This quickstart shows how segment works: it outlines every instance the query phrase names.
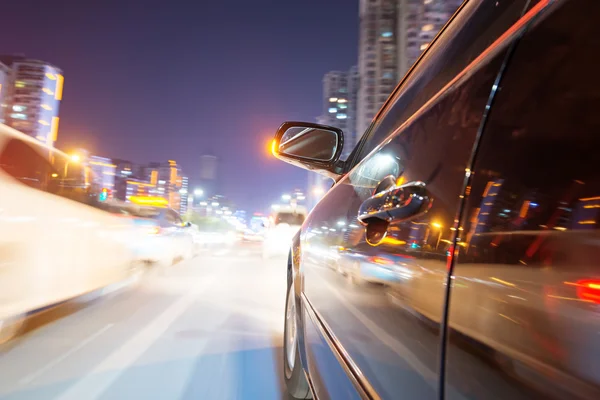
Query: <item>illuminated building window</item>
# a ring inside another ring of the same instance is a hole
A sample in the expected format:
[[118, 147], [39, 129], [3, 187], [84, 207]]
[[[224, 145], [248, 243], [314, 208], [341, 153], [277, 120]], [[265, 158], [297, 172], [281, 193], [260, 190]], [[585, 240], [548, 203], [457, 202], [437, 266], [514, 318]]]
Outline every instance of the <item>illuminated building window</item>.
[[425, 43], [420, 46], [420, 50], [425, 50], [428, 46], [429, 44], [427, 43]]
[[49, 126], [50, 124], [50, 123], [44, 120], [38, 120], [38, 123], [42, 124], [40, 125]]
[[392, 32], [388, 31], [384, 31], [386, 32], [382, 32], [381, 36], [387, 38], [392, 37]]
[[42, 91], [47, 94], [50, 95], [54, 95], [54, 91], [53, 93], [50, 89], [46, 88], [43, 88]]
[[346, 119], [347, 117], [347, 115], [342, 113], [338, 114], [336, 116], [337, 119]]
[[335, 113], [337, 112], [337, 108], [333, 107], [328, 109], [329, 113]]
[[44, 108], [44, 109], [49, 111], [52, 110], [52, 106], [51, 108], [50, 106], [46, 104], [42, 104], [41, 107]]
[[24, 120], [28, 118], [27, 117], [26, 114], [20, 113], [14, 113], [10, 114], [11, 118]]
[[22, 81], [16, 81], [15, 83], [15, 87], [18, 88], [24, 88], [26, 85], [26, 83]]
[[46, 73], [45, 76], [50, 79], [52, 80], [56, 80], [56, 78], [53, 74], [49, 73]]
[[13, 105], [12, 107], [13, 111], [19, 112], [23, 111], [28, 107], [21, 105]]
[[430, 31], [434, 29], [434, 25], [432, 24], [427, 24], [423, 26], [421, 30], [424, 32]]

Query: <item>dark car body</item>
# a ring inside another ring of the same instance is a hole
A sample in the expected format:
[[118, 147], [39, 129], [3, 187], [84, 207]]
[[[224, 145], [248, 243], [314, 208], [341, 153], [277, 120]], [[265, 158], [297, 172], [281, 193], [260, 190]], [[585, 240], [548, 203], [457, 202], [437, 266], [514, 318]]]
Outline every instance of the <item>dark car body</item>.
[[466, 1], [396, 88], [346, 161], [319, 162], [275, 152], [283, 160], [333, 177], [336, 183], [310, 213], [290, 247], [284, 354], [297, 346], [297, 357], [284, 358], [284, 374], [291, 394], [297, 398], [342, 399], [600, 399], [600, 111], [600, 60], [596, 54], [600, 44], [600, 2], [589, 0], [551, 1]]

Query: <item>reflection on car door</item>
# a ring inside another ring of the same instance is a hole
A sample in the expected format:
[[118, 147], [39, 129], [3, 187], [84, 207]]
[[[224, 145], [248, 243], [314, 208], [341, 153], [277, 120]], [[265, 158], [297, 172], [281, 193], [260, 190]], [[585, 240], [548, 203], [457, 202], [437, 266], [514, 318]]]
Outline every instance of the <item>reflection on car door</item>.
[[[332, 189], [313, 211], [306, 227], [303, 256], [305, 301], [348, 363], [348, 372], [355, 377], [362, 390], [381, 398], [397, 398], [400, 392], [410, 398], [427, 399], [437, 396], [440, 379], [440, 326], [442, 322], [446, 295], [447, 265], [458, 229], [457, 216], [463, 197], [465, 181], [482, 119], [511, 42], [521, 27], [500, 41], [493, 41], [519, 19], [525, 2], [470, 2], [458, 16], [472, 19], [454, 24], [454, 28], [444, 33], [432, 46], [432, 53], [423, 57], [421, 62], [432, 61], [420, 70], [418, 66], [411, 72], [419, 77], [407, 80], [408, 84], [434, 93], [408, 116], [404, 115], [409, 99], [399, 96], [365, 143], [363, 151], [373, 150]], [[385, 238], [371, 237], [367, 243], [364, 226], [357, 219], [361, 204], [389, 185], [401, 186], [408, 190], [418, 190], [424, 184], [432, 207], [427, 213], [395, 221], [387, 229]], [[322, 347], [311, 347], [308, 335], [308, 367], [312, 377], [324, 374]], [[447, 64], [447, 56], [462, 54], [450, 60], [464, 63], [461, 68]], [[335, 388], [319, 388], [331, 397]], [[384, 141], [380, 147], [368, 140]], [[458, 70], [455, 76], [446, 75], [451, 70]], [[475, 58], [486, 49], [485, 56]], [[468, 50], [470, 58], [461, 53]]]
[[600, 331], [600, 230], [600, 115], [597, 110], [600, 103], [600, 64], [597, 57], [589, 58], [589, 52], [600, 45], [600, 25], [589, 15], [600, 15], [600, 2], [592, 0], [558, 2], [521, 39], [500, 84], [500, 91], [491, 110], [477, 155], [466, 208], [460, 226], [465, 228], [454, 267], [448, 321], [450, 331], [447, 358], [446, 398], [525, 399], [600, 399], [600, 343], [597, 336]]

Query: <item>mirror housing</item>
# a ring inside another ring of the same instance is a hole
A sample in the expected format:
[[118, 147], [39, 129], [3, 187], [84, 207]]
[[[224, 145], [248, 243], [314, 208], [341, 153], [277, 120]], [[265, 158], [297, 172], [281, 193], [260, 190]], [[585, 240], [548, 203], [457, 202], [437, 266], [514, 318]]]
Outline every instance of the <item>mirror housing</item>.
[[287, 121], [279, 127], [273, 140], [271, 150], [274, 156], [290, 164], [325, 175], [334, 179], [341, 176], [343, 169], [343, 163], [339, 160], [343, 147], [343, 132], [339, 128], [306, 122]]

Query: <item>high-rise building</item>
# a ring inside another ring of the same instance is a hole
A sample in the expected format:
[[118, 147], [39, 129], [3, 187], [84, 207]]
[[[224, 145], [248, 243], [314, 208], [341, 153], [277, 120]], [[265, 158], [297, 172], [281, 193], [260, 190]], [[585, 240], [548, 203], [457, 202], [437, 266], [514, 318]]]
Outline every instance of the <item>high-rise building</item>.
[[360, 0], [359, 7], [360, 26], [359, 31], [359, 59], [358, 70], [360, 78], [360, 87], [358, 91], [358, 104], [356, 130], [362, 134], [368, 127], [372, 119], [391, 93], [398, 81], [398, 45], [397, 41], [398, 17], [398, 0]]
[[423, 51], [427, 48], [436, 35], [460, 5], [463, 0], [398, 0], [398, 79], [402, 78], [408, 70], [415, 62]]
[[216, 194], [218, 190], [217, 185], [217, 172], [218, 160], [216, 156], [208, 154], [200, 156], [200, 163], [199, 188], [203, 191], [205, 196], [208, 197]]
[[114, 194], [115, 185], [116, 171], [117, 165], [113, 163], [110, 158], [96, 156], [92, 156], [86, 161], [92, 172], [92, 182], [96, 187], [109, 189], [111, 194]]
[[358, 82], [358, 67], [353, 67], [348, 71], [331, 71], [326, 74], [323, 79], [323, 110], [321, 115], [317, 119], [318, 123], [336, 127], [343, 130], [345, 140], [343, 157], [347, 156], [354, 147], [357, 142], [356, 118]]
[[368, 128], [373, 118], [392, 92], [397, 84], [426, 48], [462, 2], [462, 0], [360, 0], [359, 11], [360, 18], [359, 51], [359, 63], [360, 87], [358, 92], [357, 131], [361, 134]]
[[180, 206], [179, 211], [180, 215], [184, 215], [188, 210], [189, 192], [188, 177], [184, 176], [182, 177], [181, 178], [181, 187], [179, 191], [180, 195]]
[[8, 95], [10, 72], [10, 68], [1, 62], [0, 63], [0, 123], [5, 123], [5, 113], [8, 107]]
[[4, 64], [10, 69], [6, 93], [6, 107], [3, 107], [4, 120], [6, 124], [41, 141], [52, 147], [57, 139], [59, 119], [58, 114], [63, 89], [64, 79], [62, 72], [59, 68], [44, 61], [29, 59], [22, 56], [0, 56], [0, 62]]

